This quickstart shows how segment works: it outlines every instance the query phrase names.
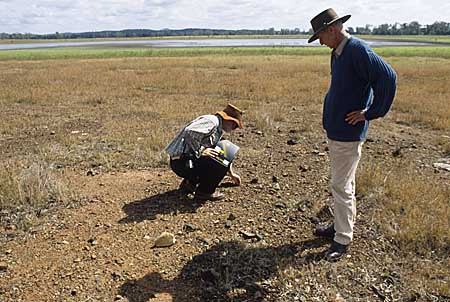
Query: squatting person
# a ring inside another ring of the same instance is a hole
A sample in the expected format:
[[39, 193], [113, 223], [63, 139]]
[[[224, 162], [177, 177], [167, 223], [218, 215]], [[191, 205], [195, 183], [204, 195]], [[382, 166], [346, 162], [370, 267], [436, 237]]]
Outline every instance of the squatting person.
[[327, 134], [331, 168], [331, 190], [333, 198], [334, 223], [327, 226], [318, 226], [315, 231], [315, 235], [334, 239], [331, 247], [326, 251], [325, 256], [328, 260], [336, 260], [346, 253], [347, 249], [353, 238], [353, 229], [356, 215], [355, 182], [355, 174], [361, 155], [361, 150], [369, 125], [369, 121], [385, 116], [391, 107], [396, 91], [396, 72], [363, 41], [350, 35], [343, 27], [343, 23], [349, 19], [350, 15], [340, 16], [331, 8], [320, 13], [311, 20], [313, 34], [308, 41], [310, 43], [319, 38], [321, 45], [325, 45], [332, 49], [331, 56], [331, 80], [329, 89], [324, 99], [323, 114], [323, 126]]
[[170, 157], [170, 166], [173, 171], [183, 179], [180, 185], [180, 190], [186, 193], [194, 193], [194, 200], [219, 200], [224, 198], [223, 193], [216, 192], [216, 188], [224, 177], [228, 174], [236, 185], [241, 185], [241, 177], [232, 170], [232, 163], [227, 167], [219, 163], [212, 158], [219, 154], [214, 148], [221, 139], [224, 132], [230, 132], [238, 128], [243, 128], [242, 110], [233, 105], [228, 104], [225, 109], [214, 114], [200, 116], [189, 123], [181, 130], [173, 140], [165, 149]]

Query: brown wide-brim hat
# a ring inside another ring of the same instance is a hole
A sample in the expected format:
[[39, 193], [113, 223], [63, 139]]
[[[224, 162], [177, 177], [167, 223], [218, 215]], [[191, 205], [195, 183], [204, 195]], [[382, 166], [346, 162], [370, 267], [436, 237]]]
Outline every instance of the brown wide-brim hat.
[[228, 104], [225, 109], [221, 110], [223, 111], [218, 111], [216, 114], [220, 115], [224, 120], [227, 120], [235, 122], [239, 128], [243, 128], [243, 122], [242, 115], [244, 111], [231, 104]]
[[350, 15], [346, 15], [342, 17], [339, 17], [332, 7], [315, 16], [311, 21], [310, 20], [312, 27], [314, 33], [310, 39], [309, 37], [308, 43], [310, 43], [314, 41], [318, 38], [318, 34], [329, 26], [338, 21], [342, 21], [342, 23], [344, 23], [352, 16]]

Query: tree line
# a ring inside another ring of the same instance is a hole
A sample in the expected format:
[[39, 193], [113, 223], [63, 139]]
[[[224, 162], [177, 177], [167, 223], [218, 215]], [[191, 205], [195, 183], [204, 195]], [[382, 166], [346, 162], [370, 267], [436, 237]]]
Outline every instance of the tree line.
[[[274, 28], [255, 30], [242, 29], [238, 30], [212, 29], [188, 28], [186, 29], [163, 29], [159, 30], [143, 29], [130, 29], [115, 31], [98, 31], [74, 33], [70, 32], [62, 33], [57, 32], [48, 34], [16, 33], [0, 33], [0, 39], [56, 39], [117, 38], [144, 37], [160, 37], [183, 36], [215, 36], [268, 35], [288, 35], [311, 34], [313, 29], [302, 31], [298, 28], [292, 29], [285, 29], [275, 30]], [[422, 25], [416, 21], [405, 23], [383, 24], [377, 26], [366, 25], [365, 27], [349, 27], [348, 31], [352, 34], [377, 35], [450, 35], [450, 23], [444, 22], [436, 22], [430, 25]]]

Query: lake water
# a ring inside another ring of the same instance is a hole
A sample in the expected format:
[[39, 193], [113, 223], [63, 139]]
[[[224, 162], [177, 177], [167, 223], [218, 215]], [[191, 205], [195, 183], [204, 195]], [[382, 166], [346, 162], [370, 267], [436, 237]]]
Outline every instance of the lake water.
[[[318, 41], [308, 44], [306, 39], [185, 39], [181, 40], [133, 40], [111, 41], [94, 41], [72, 42], [29, 43], [19, 44], [0, 44], [0, 50], [32, 49], [45, 48], [70, 47], [108, 46], [121, 47], [157, 48], [208, 47], [274, 47], [278, 46], [293, 47], [315, 47], [320, 46]], [[371, 47], [384, 46], [406, 46], [433, 45], [430, 43], [404, 42], [385, 41], [366, 41]]]

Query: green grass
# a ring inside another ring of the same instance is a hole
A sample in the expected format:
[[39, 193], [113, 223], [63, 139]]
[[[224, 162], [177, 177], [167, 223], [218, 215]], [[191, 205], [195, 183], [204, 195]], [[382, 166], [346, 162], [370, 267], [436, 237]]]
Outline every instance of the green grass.
[[444, 43], [449, 44], [450, 42], [450, 36], [444, 36], [424, 35], [356, 35], [362, 39], [367, 40], [401, 41], [408, 42], [416, 42], [437, 43]]
[[[158, 48], [154, 49], [142, 48], [122, 48], [100, 47], [66, 47], [62, 48], [21, 50], [10, 50], [0, 51], [0, 61], [9, 60], [37, 60], [60, 59], [91, 59], [108, 58], [131, 57], [169, 57], [215, 55], [326, 55], [330, 53], [329, 49], [325, 47], [219, 47], [215, 48], [211, 47], [199, 48]], [[431, 47], [382, 47], [376, 48], [376, 52], [383, 56], [408, 57], [427, 57], [450, 58], [450, 47], [445, 47], [441, 46]]]

